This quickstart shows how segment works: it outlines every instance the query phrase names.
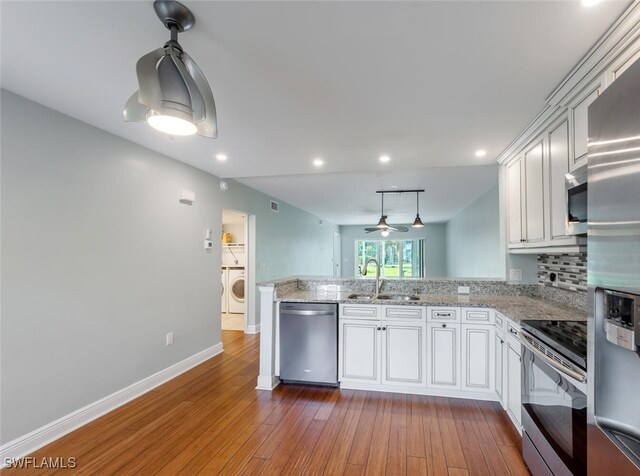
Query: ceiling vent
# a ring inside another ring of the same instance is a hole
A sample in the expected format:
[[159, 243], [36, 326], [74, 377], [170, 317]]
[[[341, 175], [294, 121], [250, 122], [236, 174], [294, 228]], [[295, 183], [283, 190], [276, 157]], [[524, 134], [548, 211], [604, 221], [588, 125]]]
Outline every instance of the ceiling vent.
[[274, 212], [279, 212], [279, 203], [275, 201], [271, 200], [270, 203], [270, 210]]

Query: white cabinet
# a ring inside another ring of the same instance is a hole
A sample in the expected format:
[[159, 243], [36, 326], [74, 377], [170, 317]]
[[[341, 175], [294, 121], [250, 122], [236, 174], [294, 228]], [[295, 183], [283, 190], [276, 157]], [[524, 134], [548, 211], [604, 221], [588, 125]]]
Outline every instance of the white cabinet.
[[463, 324], [461, 327], [461, 349], [462, 353], [461, 380], [463, 390], [486, 392], [495, 392], [495, 386], [494, 381], [495, 377], [494, 368], [494, 329], [492, 325], [473, 325]]
[[425, 327], [423, 323], [410, 321], [406, 322], [382, 321], [383, 363], [382, 383], [391, 385], [414, 386], [425, 386]]
[[460, 309], [457, 307], [427, 307], [427, 320], [434, 322], [460, 322]]
[[[342, 384], [378, 384], [408, 387], [426, 387], [426, 329], [424, 320], [425, 308], [418, 306], [392, 306], [344, 304], [340, 306], [341, 316], [339, 320], [339, 379]], [[372, 319], [368, 316], [381, 316], [382, 314], [389, 317]]]
[[497, 327], [495, 331], [494, 345], [495, 383], [495, 391], [503, 407], [506, 408], [505, 403], [505, 382], [507, 381], [505, 373], [506, 363], [505, 361], [506, 357], [506, 347], [507, 345], [505, 339], [504, 332]]
[[535, 247], [544, 246], [546, 240], [544, 186], [545, 188], [544, 168], [544, 154], [543, 139], [540, 138], [530, 145], [524, 152], [524, 224], [524, 238], [526, 247]]
[[380, 350], [381, 326], [379, 321], [375, 321], [355, 319], [340, 319], [339, 340], [339, 378], [341, 382], [381, 383], [380, 362]]
[[459, 378], [460, 370], [460, 324], [444, 323], [432, 323], [427, 324], [428, 343], [427, 344], [429, 364], [427, 374], [427, 386], [434, 388], [443, 388], [458, 389], [461, 387]]
[[462, 308], [461, 311], [463, 324], [493, 324], [495, 317], [495, 313], [493, 309], [483, 308]]
[[604, 76], [592, 83], [577, 95], [567, 106], [569, 122], [570, 140], [570, 170], [574, 170], [579, 167], [585, 165], [587, 161], [588, 129], [588, 106], [598, 97], [604, 86]]
[[508, 244], [509, 248], [520, 248], [524, 247], [524, 243], [522, 203], [522, 164], [520, 159], [507, 165], [507, 186]]
[[578, 244], [578, 239], [574, 236], [567, 236], [568, 211], [567, 204], [567, 194], [565, 186], [565, 176], [569, 171], [570, 164], [569, 145], [569, 124], [567, 116], [563, 116], [560, 120], [552, 125], [548, 132], [549, 195], [548, 205], [549, 217], [549, 244], [553, 246], [572, 246]]
[[517, 429], [521, 432], [521, 349], [521, 343], [515, 338], [509, 335], [506, 340], [507, 344], [506, 369], [507, 382], [506, 397], [506, 403], [507, 411]]
[[508, 244], [509, 248], [542, 247], [546, 246], [547, 240], [546, 223], [548, 219], [545, 210], [545, 189], [546, 185], [545, 170], [545, 156], [544, 137], [539, 137], [528, 146], [518, 158], [507, 166], [507, 194]]

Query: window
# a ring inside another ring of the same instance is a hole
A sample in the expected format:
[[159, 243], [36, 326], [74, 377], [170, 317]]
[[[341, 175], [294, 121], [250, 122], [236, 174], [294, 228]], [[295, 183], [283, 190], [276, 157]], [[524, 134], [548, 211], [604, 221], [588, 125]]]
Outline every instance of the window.
[[[395, 278], [420, 277], [424, 277], [424, 239], [417, 240], [357, 240], [355, 244], [356, 257], [355, 268], [356, 275], [361, 275], [365, 261], [371, 258], [378, 260], [381, 268], [380, 272], [381, 276]], [[375, 276], [375, 264], [369, 263], [367, 271], [367, 277]]]

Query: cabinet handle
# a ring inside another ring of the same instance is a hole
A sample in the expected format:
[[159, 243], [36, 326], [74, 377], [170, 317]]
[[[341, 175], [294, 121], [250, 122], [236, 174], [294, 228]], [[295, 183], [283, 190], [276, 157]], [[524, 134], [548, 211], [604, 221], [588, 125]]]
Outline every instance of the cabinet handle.
[[509, 327], [508, 331], [514, 335], [518, 335], [518, 332], [514, 329], [511, 327]]
[[504, 342], [501, 338], [500, 341], [501, 345], [505, 343]]
[[380, 331], [381, 329], [381, 327], [377, 327], [377, 330]]
[[382, 330], [385, 331], [386, 331], [386, 327], [382, 327]]
[[444, 322], [442, 325], [442, 328], [446, 328], [447, 326]]

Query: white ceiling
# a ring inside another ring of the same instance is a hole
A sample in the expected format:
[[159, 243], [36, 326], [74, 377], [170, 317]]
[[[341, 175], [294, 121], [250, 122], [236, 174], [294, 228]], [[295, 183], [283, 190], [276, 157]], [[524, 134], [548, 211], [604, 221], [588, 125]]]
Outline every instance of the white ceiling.
[[[588, 9], [577, 1], [367, 2], [197, 2], [184, 0], [197, 17], [194, 29], [180, 36], [180, 42], [209, 78], [217, 104], [219, 139], [195, 137], [170, 139], [144, 125], [122, 122], [123, 102], [136, 90], [135, 63], [140, 56], [162, 45], [169, 35], [154, 14], [150, 1], [1, 2], [1, 81], [4, 88], [221, 177], [279, 177], [272, 179], [250, 178], [244, 182], [326, 218], [343, 216], [355, 202], [354, 215], [376, 207], [375, 180], [365, 179], [387, 171], [489, 164], [543, 107], [545, 97], [629, 4], [628, 0], [604, 2]], [[351, 202], [332, 193], [326, 207], [309, 201], [308, 195], [321, 196], [323, 191], [339, 192], [333, 183], [355, 184], [360, 194]], [[469, 188], [459, 187], [460, 170], [451, 184], [462, 202], [474, 199]], [[326, 163], [319, 171], [310, 162], [320, 155]], [[487, 156], [480, 160], [472, 155], [476, 148], [487, 149]], [[377, 159], [382, 153], [392, 156], [390, 164], [379, 164]], [[215, 154], [226, 153], [228, 162], [216, 162]], [[433, 173], [417, 171], [426, 181]], [[408, 182], [394, 184], [407, 188]], [[342, 178], [335, 173], [351, 173]]]

